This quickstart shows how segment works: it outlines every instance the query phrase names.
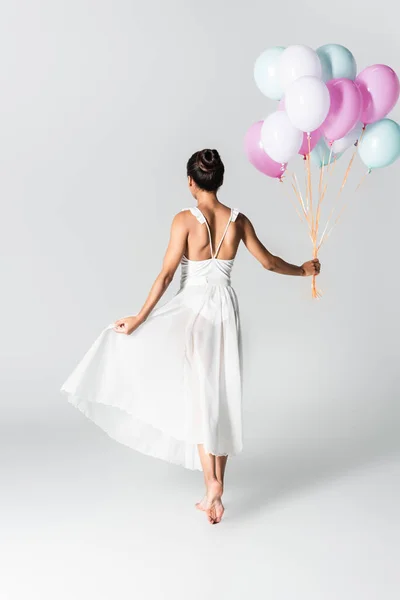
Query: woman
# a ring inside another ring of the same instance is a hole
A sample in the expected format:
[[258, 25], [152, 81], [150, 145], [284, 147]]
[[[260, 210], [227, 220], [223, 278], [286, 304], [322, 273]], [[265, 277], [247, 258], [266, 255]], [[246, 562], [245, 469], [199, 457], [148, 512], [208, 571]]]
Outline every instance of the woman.
[[[184, 209], [174, 217], [168, 246], [161, 271], [156, 279], [142, 308], [137, 315], [123, 318], [110, 325], [104, 330], [62, 388], [72, 403], [116, 440], [144, 453], [193, 469], [201, 469], [204, 474], [206, 494], [196, 507], [205, 512], [210, 523], [220, 523], [224, 510], [222, 500], [224, 476], [228, 455], [234, 455], [242, 451], [242, 351], [238, 302], [230, 281], [230, 273], [241, 241], [264, 268], [277, 273], [300, 276], [309, 276], [320, 273], [319, 259], [307, 261], [301, 266], [295, 266], [270, 253], [259, 240], [249, 219], [237, 209], [225, 206], [217, 199], [217, 192], [223, 182], [224, 166], [217, 151], [208, 149], [194, 153], [186, 165], [189, 188], [197, 203], [197, 208]], [[181, 287], [172, 299], [161, 307], [155, 307], [171, 282], [180, 263], [181, 267]]]

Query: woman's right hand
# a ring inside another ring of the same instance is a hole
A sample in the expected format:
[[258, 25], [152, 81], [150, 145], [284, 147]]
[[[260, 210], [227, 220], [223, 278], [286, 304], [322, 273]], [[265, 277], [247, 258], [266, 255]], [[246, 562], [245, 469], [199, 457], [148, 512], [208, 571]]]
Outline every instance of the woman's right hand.
[[114, 324], [114, 331], [128, 335], [129, 335], [139, 327], [143, 322], [143, 320], [137, 316], [130, 316], [117, 320]]
[[321, 266], [318, 258], [316, 258], [311, 260], [304, 263], [303, 263], [302, 267], [303, 271], [303, 276], [315, 276], [319, 274]]

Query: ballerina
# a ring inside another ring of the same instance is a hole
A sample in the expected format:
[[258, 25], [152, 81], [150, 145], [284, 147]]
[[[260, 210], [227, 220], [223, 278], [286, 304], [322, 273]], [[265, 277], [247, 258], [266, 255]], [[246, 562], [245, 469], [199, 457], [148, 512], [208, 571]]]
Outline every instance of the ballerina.
[[[319, 275], [321, 265], [318, 259], [309, 260], [300, 266], [293, 265], [268, 251], [258, 238], [251, 222], [239, 209], [226, 206], [219, 201], [217, 193], [224, 180], [224, 166], [217, 150], [206, 149], [195, 153], [187, 163], [188, 186], [198, 205], [181, 210], [173, 219], [168, 246], [161, 269], [142, 308], [136, 315], [124, 317], [106, 327], [61, 388], [70, 402], [116, 440], [143, 453], [189, 468], [203, 471], [206, 489], [204, 497], [195, 507], [206, 513], [209, 523], [214, 524], [221, 522], [224, 511], [222, 500], [227, 459], [242, 451], [242, 382], [243, 370], [241, 328], [237, 296], [231, 284], [231, 271], [241, 241], [266, 270], [297, 276]], [[171, 300], [160, 306], [156, 306], [170, 284], [179, 265], [181, 269], [180, 288]]]

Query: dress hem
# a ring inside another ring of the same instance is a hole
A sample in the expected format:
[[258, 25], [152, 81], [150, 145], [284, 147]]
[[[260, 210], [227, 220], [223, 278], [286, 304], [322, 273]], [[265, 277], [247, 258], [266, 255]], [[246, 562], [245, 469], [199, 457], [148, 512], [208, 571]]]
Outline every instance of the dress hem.
[[[242, 448], [225, 453], [216, 453], [209, 450], [204, 442], [191, 442], [172, 436], [159, 428], [118, 406], [102, 402], [85, 400], [64, 388], [60, 390], [62, 394], [66, 395], [69, 403], [76, 408], [103, 431], [112, 439], [121, 444], [148, 456], [162, 460], [170, 464], [183, 467], [195, 471], [203, 471], [198, 453], [197, 445], [201, 444], [205, 447], [205, 452], [216, 457], [221, 456], [235, 456], [242, 452]], [[95, 419], [88, 409], [89, 406], [93, 407], [100, 406], [115, 409], [127, 415], [139, 423], [152, 428], [161, 434], [180, 444], [191, 447], [192, 458], [184, 460], [168, 456], [168, 453], [161, 454], [153, 451], [148, 447], [140, 447], [140, 440], [138, 439], [136, 444], [119, 439], [116, 434], [112, 434], [107, 428], [98, 422]], [[193, 457], [193, 449], [195, 449], [195, 454]]]

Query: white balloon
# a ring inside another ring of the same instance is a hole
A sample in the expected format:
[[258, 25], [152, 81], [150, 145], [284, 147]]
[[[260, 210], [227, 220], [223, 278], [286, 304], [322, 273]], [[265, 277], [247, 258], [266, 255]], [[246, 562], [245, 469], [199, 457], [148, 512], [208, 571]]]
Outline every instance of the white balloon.
[[280, 83], [279, 70], [280, 58], [285, 49], [286, 48], [277, 46], [265, 50], [257, 59], [254, 66], [254, 77], [257, 86], [264, 95], [275, 100], [280, 100], [284, 94]]
[[315, 130], [320, 127], [325, 120], [328, 114], [330, 106], [330, 95], [327, 86], [318, 77], [306, 76], [298, 79], [290, 85], [285, 94], [285, 108], [288, 116], [293, 126], [304, 132], [310, 132]]
[[302, 143], [303, 137], [303, 133], [294, 127], [289, 120], [285, 111], [276, 111], [268, 116], [263, 123], [261, 130], [261, 141], [265, 151], [271, 159], [279, 163], [286, 163], [291, 158], [298, 153]]
[[356, 142], [360, 137], [362, 132], [363, 126], [360, 121], [347, 135], [339, 139], [334, 141], [332, 145], [332, 150], [335, 154], [344, 152], [346, 150]]
[[289, 85], [301, 77], [310, 76], [322, 78], [322, 67], [319, 57], [315, 51], [308, 46], [300, 45], [288, 46], [281, 55], [279, 68], [280, 82], [285, 93]]

